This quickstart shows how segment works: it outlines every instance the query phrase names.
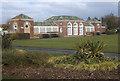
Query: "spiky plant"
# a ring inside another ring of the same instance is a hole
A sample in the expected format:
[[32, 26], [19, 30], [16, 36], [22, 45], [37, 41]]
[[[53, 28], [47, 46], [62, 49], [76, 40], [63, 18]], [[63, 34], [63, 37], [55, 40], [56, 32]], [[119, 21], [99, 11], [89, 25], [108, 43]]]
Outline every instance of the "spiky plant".
[[97, 41], [93, 40], [81, 40], [79, 44], [77, 46], [77, 50], [76, 54], [80, 56], [81, 59], [81, 57], [84, 58], [89, 58], [102, 57], [104, 54], [102, 51], [105, 46], [104, 42]]

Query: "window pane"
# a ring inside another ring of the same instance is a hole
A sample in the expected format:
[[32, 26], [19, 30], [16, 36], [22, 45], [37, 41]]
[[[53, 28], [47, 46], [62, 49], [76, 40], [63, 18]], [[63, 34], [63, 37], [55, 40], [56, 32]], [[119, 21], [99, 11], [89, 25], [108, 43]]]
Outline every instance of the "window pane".
[[47, 32], [51, 32], [51, 28], [46, 28]]
[[39, 29], [38, 28], [34, 28], [34, 33], [39, 33]]
[[45, 28], [40, 28], [40, 32], [45, 32]]
[[53, 32], [57, 32], [59, 30], [57, 28], [53, 28]]

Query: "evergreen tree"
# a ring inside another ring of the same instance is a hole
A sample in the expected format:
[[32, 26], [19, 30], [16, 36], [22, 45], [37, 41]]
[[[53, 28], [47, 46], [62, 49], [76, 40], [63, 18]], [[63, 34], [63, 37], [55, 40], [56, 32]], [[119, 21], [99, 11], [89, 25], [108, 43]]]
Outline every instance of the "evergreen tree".
[[91, 20], [90, 16], [89, 18], [88, 16], [87, 21]]

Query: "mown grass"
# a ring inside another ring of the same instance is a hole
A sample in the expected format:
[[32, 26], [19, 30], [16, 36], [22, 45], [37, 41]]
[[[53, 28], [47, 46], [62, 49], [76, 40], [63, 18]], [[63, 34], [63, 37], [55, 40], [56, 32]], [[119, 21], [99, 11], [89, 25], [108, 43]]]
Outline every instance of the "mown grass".
[[118, 51], [118, 35], [116, 34], [114, 35], [108, 35], [94, 36], [77, 37], [72, 37], [58, 38], [54, 38], [42, 39], [38, 39], [24, 40], [18, 40], [13, 42], [12, 45], [15, 46], [22, 46], [37, 47], [48, 48], [63, 49], [76, 49], [75, 46], [76, 48], [76, 43], [79, 42], [80, 39], [89, 40], [87, 39], [93, 40], [97, 40], [102, 41], [107, 45], [103, 51], [106, 52], [112, 52], [117, 53]]

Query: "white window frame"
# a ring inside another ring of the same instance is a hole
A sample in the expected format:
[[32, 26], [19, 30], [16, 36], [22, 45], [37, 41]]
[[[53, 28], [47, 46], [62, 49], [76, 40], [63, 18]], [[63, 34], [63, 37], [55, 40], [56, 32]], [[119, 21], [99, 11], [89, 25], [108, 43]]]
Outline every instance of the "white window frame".
[[[68, 22], [67, 26], [67, 35], [72, 35], [72, 28], [72, 23], [70, 22]], [[68, 28], [71, 28], [70, 32], [71, 32], [71, 33], [69, 33], [68, 32]], [[68, 25], [69, 23], [70, 25], [69, 27]]]
[[[73, 26], [73, 27], [75, 31], [76, 28], [77, 30], [76, 34], [74, 30], [74, 33], [74, 35], [78, 35], [78, 24], [75, 22]], [[76, 25], [76, 26], [75, 27], [75, 25]]]
[[[83, 35], [83, 32], [84, 32], [83, 29], [83, 23], [79, 23], [79, 35]], [[82, 33], [80, 32], [81, 30], [82, 32]]]

